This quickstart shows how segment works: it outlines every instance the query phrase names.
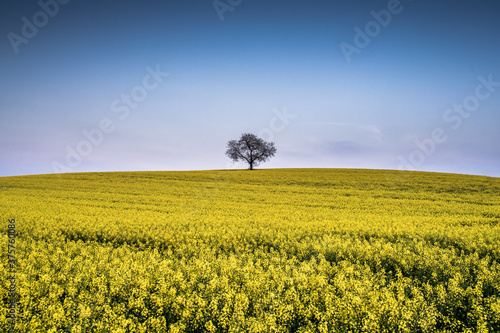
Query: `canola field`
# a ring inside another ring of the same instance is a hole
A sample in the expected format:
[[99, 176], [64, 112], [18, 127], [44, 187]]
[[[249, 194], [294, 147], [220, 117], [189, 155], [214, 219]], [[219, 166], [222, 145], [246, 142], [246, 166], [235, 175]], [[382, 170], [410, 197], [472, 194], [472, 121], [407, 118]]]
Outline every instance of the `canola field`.
[[[372, 170], [312, 169], [269, 169], [212, 171], [85, 173], [0, 178], [0, 206], [1, 234], [0, 277], [1, 281], [0, 332], [37, 332], [500, 332], [500, 178], [432, 173]], [[12, 255], [8, 256], [9, 222], [15, 218], [15, 273], [11, 272]], [[10, 314], [14, 305], [15, 317]]]

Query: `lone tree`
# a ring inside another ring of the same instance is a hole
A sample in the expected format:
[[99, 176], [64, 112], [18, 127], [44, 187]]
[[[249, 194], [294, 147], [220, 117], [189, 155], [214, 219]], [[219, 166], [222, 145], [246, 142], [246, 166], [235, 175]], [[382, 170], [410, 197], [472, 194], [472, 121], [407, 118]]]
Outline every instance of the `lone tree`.
[[244, 133], [239, 140], [230, 140], [227, 145], [226, 155], [235, 162], [239, 160], [246, 161], [249, 165], [249, 169], [253, 170], [254, 166], [266, 161], [275, 155], [276, 149], [273, 142], [267, 142], [253, 134], [248, 133]]

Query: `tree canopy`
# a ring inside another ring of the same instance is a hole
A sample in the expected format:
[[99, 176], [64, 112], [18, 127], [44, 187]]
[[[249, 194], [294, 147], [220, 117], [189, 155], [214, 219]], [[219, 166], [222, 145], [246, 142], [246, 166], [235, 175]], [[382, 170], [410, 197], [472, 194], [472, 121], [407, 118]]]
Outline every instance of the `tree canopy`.
[[227, 145], [226, 155], [234, 161], [238, 161], [239, 160], [247, 162], [250, 170], [274, 156], [277, 150], [276, 149], [273, 142], [268, 142], [250, 133], [244, 133], [239, 140], [230, 140]]

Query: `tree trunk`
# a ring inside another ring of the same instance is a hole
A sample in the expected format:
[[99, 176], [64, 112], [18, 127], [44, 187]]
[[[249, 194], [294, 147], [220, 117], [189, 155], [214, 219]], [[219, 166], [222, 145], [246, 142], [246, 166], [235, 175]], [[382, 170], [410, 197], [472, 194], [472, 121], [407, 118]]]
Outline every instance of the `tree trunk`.
[[253, 162], [249, 162], [250, 168], [249, 166], [249, 170], [253, 170]]

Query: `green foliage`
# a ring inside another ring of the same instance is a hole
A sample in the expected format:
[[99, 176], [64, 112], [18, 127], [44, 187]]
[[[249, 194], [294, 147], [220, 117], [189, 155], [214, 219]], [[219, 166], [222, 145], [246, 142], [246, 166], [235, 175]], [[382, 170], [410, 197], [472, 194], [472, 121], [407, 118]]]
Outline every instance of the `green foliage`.
[[[282, 170], [176, 172], [90, 173], [0, 178], [1, 243], [7, 248], [7, 219], [16, 218], [17, 232], [17, 332], [462, 332], [500, 332], [500, 178], [408, 172], [318, 169], [287, 169]], [[0, 260], [1, 302], [0, 331], [9, 331], [8, 255], [2, 250]]]

